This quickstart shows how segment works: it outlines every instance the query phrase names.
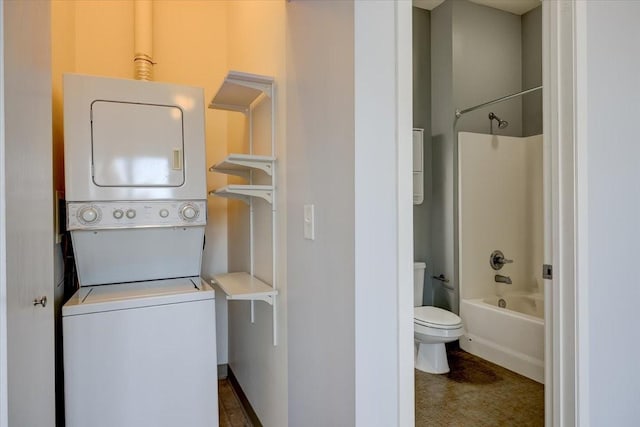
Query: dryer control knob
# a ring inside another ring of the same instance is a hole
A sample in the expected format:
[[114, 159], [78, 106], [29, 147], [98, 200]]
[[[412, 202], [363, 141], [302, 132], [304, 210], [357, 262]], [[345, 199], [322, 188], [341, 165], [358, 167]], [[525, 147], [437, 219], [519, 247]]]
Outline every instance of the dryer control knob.
[[78, 216], [82, 223], [87, 224], [92, 224], [98, 221], [100, 216], [100, 213], [97, 207], [92, 206], [88, 206], [83, 208], [79, 211]]
[[116, 219], [120, 219], [124, 216], [124, 212], [120, 209], [117, 209], [113, 211], [113, 217]]
[[126, 212], [126, 214], [127, 218], [132, 219], [136, 217], [136, 211], [133, 209], [128, 209]]
[[161, 209], [159, 212], [160, 217], [165, 218], [167, 218], [169, 215], [169, 211], [166, 209]]
[[194, 220], [198, 215], [198, 211], [196, 207], [190, 204], [187, 204], [182, 207], [180, 211], [183, 218], [184, 219], [188, 221]]

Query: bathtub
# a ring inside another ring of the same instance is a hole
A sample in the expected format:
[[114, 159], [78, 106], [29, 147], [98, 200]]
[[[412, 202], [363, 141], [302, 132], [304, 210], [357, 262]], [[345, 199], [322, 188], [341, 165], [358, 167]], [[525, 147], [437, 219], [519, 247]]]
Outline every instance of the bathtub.
[[544, 301], [542, 296], [537, 294], [519, 295], [495, 296], [478, 299], [461, 299], [460, 314], [463, 321], [466, 333], [460, 339], [460, 345], [463, 350], [504, 367], [541, 383], [544, 383]]

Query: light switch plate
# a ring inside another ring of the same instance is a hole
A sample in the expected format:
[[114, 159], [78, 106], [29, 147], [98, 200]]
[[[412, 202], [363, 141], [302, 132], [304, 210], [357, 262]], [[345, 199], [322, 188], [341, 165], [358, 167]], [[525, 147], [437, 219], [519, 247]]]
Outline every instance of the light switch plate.
[[315, 240], [315, 225], [314, 204], [305, 204], [304, 207], [304, 238], [310, 240]]

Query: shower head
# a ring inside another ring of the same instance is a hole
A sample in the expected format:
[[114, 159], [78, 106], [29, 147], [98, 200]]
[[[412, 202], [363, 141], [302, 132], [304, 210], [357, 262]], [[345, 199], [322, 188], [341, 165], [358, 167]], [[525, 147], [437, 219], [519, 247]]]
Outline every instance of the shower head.
[[492, 112], [490, 112], [488, 117], [491, 121], [495, 119], [498, 123], [498, 128], [501, 129], [505, 129], [508, 125], [509, 124], [506, 120], [502, 120], [498, 117]]

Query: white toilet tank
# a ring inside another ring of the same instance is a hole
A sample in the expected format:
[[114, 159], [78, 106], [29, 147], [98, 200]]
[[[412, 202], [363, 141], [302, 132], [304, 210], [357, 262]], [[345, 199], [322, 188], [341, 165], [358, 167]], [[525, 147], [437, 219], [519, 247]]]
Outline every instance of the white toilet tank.
[[414, 307], [419, 307], [423, 305], [424, 276], [425, 272], [426, 264], [423, 262], [414, 262]]

